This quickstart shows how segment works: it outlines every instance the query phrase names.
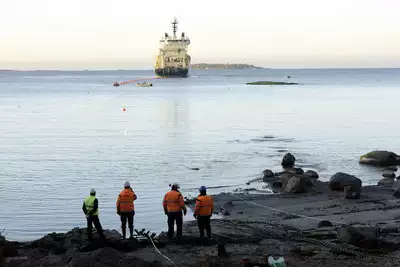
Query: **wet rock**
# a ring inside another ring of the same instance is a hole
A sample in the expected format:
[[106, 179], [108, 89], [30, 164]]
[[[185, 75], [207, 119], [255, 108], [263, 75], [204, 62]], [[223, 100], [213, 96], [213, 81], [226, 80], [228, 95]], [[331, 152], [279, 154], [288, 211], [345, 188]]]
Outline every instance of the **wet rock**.
[[400, 198], [400, 190], [396, 190], [393, 194], [394, 197], [399, 198]]
[[388, 151], [373, 151], [361, 156], [359, 162], [360, 164], [364, 164], [376, 166], [386, 166], [399, 165], [400, 163], [400, 156], [392, 152]]
[[375, 228], [366, 228], [362, 229], [353, 227], [344, 226], [338, 229], [338, 238], [341, 242], [353, 245], [359, 247], [369, 249], [379, 248], [379, 241], [377, 235], [377, 229]]
[[384, 169], [386, 170], [383, 171], [388, 171], [395, 172], [399, 169], [395, 166], [390, 166]]
[[307, 183], [308, 179], [306, 177], [302, 176], [293, 176], [288, 182], [285, 188], [285, 192], [290, 193], [305, 193], [307, 190]]
[[189, 169], [192, 170], [196, 170], [196, 171], [200, 170], [200, 168], [194, 167]]
[[290, 153], [286, 153], [288, 154], [285, 154], [282, 160], [282, 164], [281, 162], [282, 167], [287, 168], [293, 167], [295, 163], [295, 157]]
[[295, 174], [304, 174], [304, 170], [301, 168], [289, 168], [285, 170], [285, 172]]
[[391, 171], [385, 171], [382, 175], [383, 177], [388, 178], [394, 179], [395, 177], [395, 173], [394, 173]]
[[266, 182], [270, 181], [272, 177], [273, 178], [274, 176], [274, 174], [271, 170], [267, 169], [263, 171], [263, 181]]
[[399, 229], [397, 225], [386, 225], [379, 229], [380, 234], [381, 233], [398, 233], [399, 231]]
[[273, 181], [272, 185], [271, 183], [272, 187], [277, 188], [282, 188], [283, 187], [282, 182], [275, 181], [274, 183]]
[[282, 173], [281, 173], [279, 177], [280, 177], [280, 181], [282, 184], [282, 188], [286, 188], [287, 185], [290, 179], [296, 175], [292, 173], [288, 173], [284, 172]]
[[231, 213], [233, 209], [233, 205], [232, 201], [229, 201], [227, 202], [220, 207], [221, 213], [226, 216], [231, 214]]
[[397, 175], [396, 180], [400, 180], [400, 176], [398, 176]]
[[352, 175], [346, 174], [347, 173], [338, 172], [330, 178], [329, 185], [331, 189], [331, 190], [335, 190], [342, 191], [346, 185], [350, 185], [354, 187], [359, 187], [360, 189], [362, 185], [362, 181], [358, 178]]
[[344, 188], [344, 190], [345, 198], [350, 199], [359, 199], [361, 194], [361, 187], [349, 185], [346, 185]]
[[105, 230], [104, 233], [106, 240], [102, 241], [96, 231], [93, 234], [93, 239], [90, 243], [87, 239], [87, 228], [76, 228], [66, 233], [51, 233], [38, 240], [25, 244], [24, 247], [29, 248], [39, 248], [50, 251], [54, 254], [70, 253], [77, 251], [93, 251], [104, 247], [108, 247], [127, 252], [139, 248], [138, 242], [135, 240], [131, 240], [123, 239], [120, 233], [115, 230]]
[[15, 243], [13, 242], [6, 241], [2, 244], [4, 245], [1, 245], [0, 246], [2, 246], [2, 256], [5, 258], [10, 257], [18, 257], [19, 255], [18, 249]]
[[312, 170], [307, 170], [305, 173], [305, 175], [311, 178], [313, 178], [318, 179], [319, 177], [318, 173]]
[[384, 178], [382, 179], [378, 182], [379, 187], [380, 186], [389, 187], [392, 187], [394, 183], [394, 180], [390, 178]]
[[326, 220], [322, 220], [324, 221], [320, 221], [318, 224], [318, 228], [327, 227], [332, 227], [333, 225], [330, 221]]

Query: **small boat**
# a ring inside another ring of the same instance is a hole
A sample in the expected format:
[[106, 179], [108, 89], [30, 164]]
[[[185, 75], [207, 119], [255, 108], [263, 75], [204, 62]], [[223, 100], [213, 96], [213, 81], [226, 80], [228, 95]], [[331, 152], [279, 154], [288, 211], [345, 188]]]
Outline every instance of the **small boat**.
[[138, 83], [135, 85], [142, 87], [151, 87], [154, 85], [152, 83], [144, 82], [142, 83]]
[[119, 86], [120, 84], [118, 82], [114, 82], [113, 86]]

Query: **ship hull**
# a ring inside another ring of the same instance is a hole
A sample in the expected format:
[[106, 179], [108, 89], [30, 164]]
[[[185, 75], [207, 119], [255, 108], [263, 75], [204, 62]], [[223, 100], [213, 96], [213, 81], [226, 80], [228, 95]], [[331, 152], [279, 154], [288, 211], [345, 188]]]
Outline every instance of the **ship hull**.
[[189, 71], [189, 69], [187, 68], [157, 68], [155, 69], [155, 73], [157, 76], [164, 77], [188, 77]]

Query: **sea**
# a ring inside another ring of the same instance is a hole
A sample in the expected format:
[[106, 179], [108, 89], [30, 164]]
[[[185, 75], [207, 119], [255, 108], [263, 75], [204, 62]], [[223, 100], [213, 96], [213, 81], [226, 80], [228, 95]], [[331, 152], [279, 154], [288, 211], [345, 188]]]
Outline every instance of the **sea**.
[[[169, 188], [170, 183], [179, 182], [183, 196], [195, 197], [200, 186], [205, 185], [210, 193], [253, 191], [270, 194], [269, 188], [262, 182], [245, 185], [248, 181], [261, 177], [261, 171], [267, 168], [277, 172], [281, 170], [280, 164], [283, 156], [290, 151], [296, 158], [296, 164], [306, 170], [310, 169], [319, 172], [321, 180], [327, 181], [336, 172], [345, 172], [359, 177], [365, 185], [375, 184], [381, 179], [382, 169], [358, 165], [359, 155], [376, 149], [400, 152], [399, 102], [400, 98], [400, 69], [251, 69], [245, 70], [192, 70], [188, 78], [153, 79], [153, 71], [0, 71], [0, 227], [8, 239], [22, 241], [37, 239], [50, 232], [65, 232], [75, 227], [86, 227], [86, 220], [81, 207], [91, 188], [96, 189], [99, 202], [100, 219], [104, 229], [120, 229], [120, 221], [116, 211], [115, 203], [125, 181], [129, 181], [138, 197], [136, 206], [135, 227], [158, 232], [166, 230], [167, 226], [161, 200]], [[265, 80], [295, 82], [299, 85], [245, 85], [249, 82]], [[135, 83], [145, 81], [153, 82], [153, 87], [138, 87]], [[131, 81], [118, 87], [112, 86], [115, 81]], [[189, 212], [184, 221], [194, 219]]]

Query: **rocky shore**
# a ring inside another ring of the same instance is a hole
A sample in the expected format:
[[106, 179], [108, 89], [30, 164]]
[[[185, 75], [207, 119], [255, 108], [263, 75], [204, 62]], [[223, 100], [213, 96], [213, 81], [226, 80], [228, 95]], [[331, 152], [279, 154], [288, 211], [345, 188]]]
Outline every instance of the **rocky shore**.
[[[0, 237], [0, 266], [144, 266], [174, 266], [171, 262], [157, 252], [152, 243], [177, 266], [246, 266], [240, 261], [247, 257], [251, 262], [259, 264], [247, 266], [269, 266], [263, 262], [269, 256], [283, 256], [287, 266], [309, 267], [326, 266], [358, 267], [365, 266], [400, 266], [400, 205], [397, 182], [395, 178], [400, 159], [395, 153], [384, 151], [375, 151], [361, 157], [359, 162], [383, 167], [383, 179], [390, 179], [391, 183], [387, 182], [374, 186], [363, 187], [360, 179], [349, 174], [339, 173], [335, 174], [326, 182], [319, 181], [318, 174], [313, 170], [304, 170], [296, 167], [294, 156], [289, 153], [282, 159], [281, 171], [277, 172], [267, 169], [261, 172], [261, 176], [247, 183], [266, 183], [277, 193], [269, 195], [243, 193], [214, 195], [216, 211], [224, 218], [212, 220], [213, 240], [205, 242], [199, 239], [196, 222], [190, 222], [184, 225], [184, 238], [182, 244], [169, 243], [163, 232], [157, 236], [143, 231], [133, 240], [124, 240], [116, 230], [106, 230], [107, 241], [102, 242], [95, 236], [95, 241], [89, 244], [86, 239], [86, 229], [76, 229], [64, 234], [50, 234], [36, 241], [22, 243], [7, 241], [4, 237]], [[188, 207], [193, 207], [193, 200], [187, 200]]]

